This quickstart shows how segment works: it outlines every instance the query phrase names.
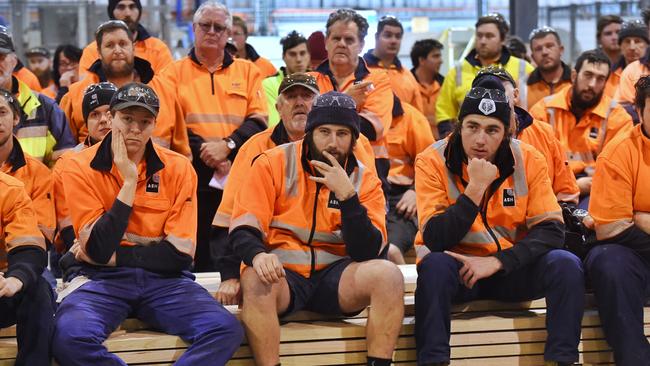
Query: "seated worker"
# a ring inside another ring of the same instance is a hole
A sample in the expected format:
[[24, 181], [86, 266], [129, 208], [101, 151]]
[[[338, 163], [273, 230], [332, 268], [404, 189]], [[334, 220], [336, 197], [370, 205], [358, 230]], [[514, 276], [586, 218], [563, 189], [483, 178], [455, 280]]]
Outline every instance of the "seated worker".
[[58, 231], [58, 237], [55, 243], [58, 252], [64, 252], [70, 249], [73, 244], [75, 238], [69, 211], [66, 205], [62, 175], [64, 163], [71, 155], [69, 154], [81, 151], [101, 141], [111, 130], [111, 122], [108, 112], [111, 99], [117, 90], [116, 86], [109, 82], [102, 82], [97, 84], [93, 84], [88, 87], [85, 92], [82, 101], [82, 112], [86, 125], [88, 135], [82, 143], [80, 143], [69, 153], [64, 154], [54, 167], [52, 172], [53, 176], [53, 194], [55, 202], [56, 216]]
[[[214, 217], [210, 241], [211, 254], [221, 276], [221, 280], [216, 298], [224, 305], [232, 305], [239, 304], [240, 296], [240, 269], [241, 259], [233, 253], [231, 247], [226, 240], [236, 194], [248, 175], [250, 167], [255, 158], [263, 152], [277, 146], [302, 139], [305, 134], [305, 126], [308, 114], [311, 110], [313, 101], [319, 93], [319, 89], [313, 76], [303, 73], [294, 73], [284, 78], [277, 91], [279, 95], [275, 106], [280, 116], [280, 122], [272, 129], [268, 129], [255, 135], [241, 147], [230, 169], [222, 200]], [[355, 156], [367, 167], [374, 169], [374, 154], [369, 141], [363, 135], [359, 135], [354, 150]]]
[[[0, 327], [5, 328], [17, 323], [17, 334], [18, 352], [15, 365], [22, 366], [50, 366], [50, 340], [54, 326], [53, 316], [54, 312], [54, 305], [51, 288], [41, 275], [47, 264], [45, 241], [38, 227], [38, 216], [22, 182], [0, 171], [0, 241], [4, 255], [0, 264]], [[20, 146], [13, 140], [12, 131], [16, 114], [19, 107], [15, 98], [5, 91], [0, 91], [0, 141], [0, 149], [4, 149], [8, 142], [14, 142], [14, 146]], [[22, 167], [21, 170], [28, 170], [32, 167]]]
[[151, 138], [159, 108], [159, 100], [152, 88], [140, 83], [128, 83], [119, 89], [111, 99], [110, 107], [112, 130], [101, 142], [70, 157], [63, 166], [64, 193], [66, 197], [83, 197], [83, 199], [67, 199], [67, 204], [78, 241], [70, 250], [83, 265], [82, 273], [91, 280], [65, 296], [57, 311], [53, 348], [55, 358], [60, 365], [126, 364], [119, 357], [108, 352], [103, 342], [128, 316], [136, 317], [156, 329], [179, 337], [190, 344], [186, 352], [176, 360], [176, 365], [224, 365], [239, 346], [244, 334], [237, 319], [195, 282], [189, 272], [195, 250], [196, 224], [196, 191], [197, 179], [189, 160], [183, 156], [153, 143]]
[[513, 137], [534, 147], [543, 155], [546, 160], [550, 181], [558, 202], [577, 204], [580, 192], [574, 175], [567, 165], [566, 152], [556, 137], [552, 128], [548, 124], [535, 119], [525, 110], [517, 106], [520, 94], [515, 81], [509, 73], [500, 67], [492, 66], [479, 71], [473, 83], [478, 83], [485, 76], [496, 76], [501, 80], [512, 111], [510, 125], [510, 131]]
[[584, 303], [584, 279], [581, 261], [574, 254], [561, 249], [564, 241], [562, 213], [552, 190], [544, 157], [531, 146], [512, 138], [510, 130], [511, 110], [501, 80], [495, 77], [484, 77], [470, 91], [461, 106], [458, 125], [448, 139], [440, 140], [419, 155], [415, 164], [415, 180], [418, 216], [423, 242], [415, 242], [418, 259], [418, 275], [415, 299], [417, 359], [420, 365], [448, 365], [450, 360], [450, 316], [452, 303], [484, 299], [518, 302], [545, 297], [548, 309], [546, 323], [548, 334], [544, 356], [546, 364], [561, 365], [571, 364], [577, 360]]
[[577, 179], [580, 190], [580, 200], [579, 207], [584, 209], [588, 208], [588, 203], [596, 157], [609, 142], [620, 132], [633, 126], [632, 118], [621, 106], [604, 94], [605, 83], [610, 73], [610, 65], [608, 57], [601, 50], [590, 50], [582, 53], [578, 58], [572, 72], [572, 86], [561, 90], [557, 93], [544, 98], [532, 107], [529, 112], [534, 119], [549, 123], [567, 153], [569, 165]]
[[412, 248], [417, 231], [417, 219], [416, 196], [414, 188], [414, 163], [417, 155], [431, 145], [434, 141], [432, 131], [425, 116], [413, 106], [407, 103], [402, 103], [396, 95], [393, 102], [392, 123], [386, 137], [390, 166], [388, 177], [389, 189], [386, 193], [388, 204], [388, 210], [386, 219], [387, 235], [389, 244], [388, 259], [397, 264], [405, 264], [404, 254]]
[[612, 347], [616, 364], [622, 366], [650, 365], [650, 346], [644, 332], [644, 307], [650, 295], [650, 199], [647, 195], [647, 182], [644, 177], [650, 176], [650, 165], [647, 159], [650, 147], [650, 75], [640, 78], [636, 85], [636, 107], [641, 119], [640, 124], [616, 137], [598, 157], [593, 183], [589, 212], [594, 221], [598, 244], [589, 252], [585, 261], [585, 267], [595, 293], [601, 322], [608, 344]]
[[385, 217], [385, 202], [378, 177], [355, 156], [352, 149], [359, 134], [359, 118], [354, 100], [344, 93], [330, 92], [317, 97], [308, 116], [303, 140], [279, 146], [260, 154], [254, 162], [235, 199], [229, 237], [235, 251], [247, 266], [242, 273], [241, 282], [243, 297], [242, 320], [246, 328], [248, 341], [257, 365], [275, 365], [279, 363], [280, 328], [277, 315], [282, 316], [302, 309], [328, 314], [356, 314], [370, 305], [367, 328], [368, 365], [389, 365], [401, 326], [403, 315], [403, 276], [395, 265], [379, 258], [386, 244]]
[[32, 208], [36, 215], [38, 227], [46, 240], [48, 244], [52, 243], [56, 224], [54, 206], [52, 198], [52, 177], [49, 168], [35, 158], [25, 153], [18, 140], [13, 134], [13, 130], [20, 120], [21, 116], [20, 105], [17, 99], [7, 90], [0, 88], [0, 135], [0, 171], [9, 175], [21, 181], [28, 196], [32, 202]]

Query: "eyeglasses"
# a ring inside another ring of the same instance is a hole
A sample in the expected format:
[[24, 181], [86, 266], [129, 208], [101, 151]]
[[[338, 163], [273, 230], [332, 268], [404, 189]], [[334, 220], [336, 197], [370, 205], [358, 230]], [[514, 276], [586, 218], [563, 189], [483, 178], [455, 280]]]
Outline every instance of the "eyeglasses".
[[93, 84], [87, 87], [84, 92], [84, 96], [90, 94], [95, 93], [101, 90], [106, 91], [108, 91], [117, 92], [117, 88], [113, 83], [107, 82], [102, 82], [94, 84]]
[[125, 30], [128, 35], [130, 31], [127, 25], [124, 21], [120, 20], [109, 20], [99, 25], [95, 33], [96, 36], [102, 33], [108, 28], [113, 29], [117, 28]]
[[486, 95], [495, 102], [508, 103], [507, 97], [502, 90], [494, 89], [488, 89], [481, 87], [473, 87], [466, 96], [473, 99], [483, 99]]
[[155, 108], [159, 108], [159, 99], [151, 89], [138, 86], [133, 86], [119, 91], [114, 97], [117, 101], [122, 102], [138, 102], [143, 103], [151, 107]]
[[529, 35], [529, 41], [531, 41], [534, 39], [539, 38], [548, 34], [553, 34], [559, 38], [557, 31], [553, 28], [549, 26], [543, 26], [532, 30], [530, 34]]
[[223, 25], [215, 23], [205, 23], [199, 22], [197, 24], [201, 30], [205, 33], [209, 33], [212, 29], [217, 35], [220, 35], [224, 33], [227, 29], [227, 27]]

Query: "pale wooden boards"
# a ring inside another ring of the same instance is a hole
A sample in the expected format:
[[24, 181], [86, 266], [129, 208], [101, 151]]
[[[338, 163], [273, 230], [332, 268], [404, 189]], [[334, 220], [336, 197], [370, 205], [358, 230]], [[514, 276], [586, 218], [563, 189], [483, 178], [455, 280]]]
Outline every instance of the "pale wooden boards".
[[[451, 341], [453, 365], [542, 365], [545, 338], [545, 301], [541, 299], [522, 303], [506, 303], [491, 301], [479, 301], [454, 306]], [[329, 317], [311, 313], [301, 312], [283, 320], [280, 350], [283, 365], [316, 365], [365, 364], [366, 351], [365, 328], [368, 311], [351, 318]], [[114, 352], [131, 365], [170, 365], [181, 356], [187, 347], [186, 343], [177, 337], [147, 330], [147, 325], [135, 319], [128, 319], [121, 326], [105, 343], [109, 351]], [[400, 266], [404, 276], [406, 291], [404, 298], [406, 314], [394, 358], [397, 365], [415, 365], [416, 356], [414, 332], [414, 295], [417, 273], [413, 265]], [[583, 320], [583, 329], [580, 347], [580, 362], [587, 364], [611, 363], [612, 359], [602, 332], [597, 314], [593, 309], [593, 299], [587, 296], [588, 309]], [[16, 354], [15, 327], [0, 330], [0, 365], [11, 365]], [[244, 342], [228, 365], [254, 365], [250, 348]], [[219, 284], [219, 276], [214, 274], [197, 274], [197, 281], [211, 293], [215, 292]], [[235, 307], [227, 308], [238, 317], [240, 311]], [[650, 322], [650, 307], [644, 311], [646, 319]], [[646, 325], [646, 335], [650, 335], [650, 323]]]

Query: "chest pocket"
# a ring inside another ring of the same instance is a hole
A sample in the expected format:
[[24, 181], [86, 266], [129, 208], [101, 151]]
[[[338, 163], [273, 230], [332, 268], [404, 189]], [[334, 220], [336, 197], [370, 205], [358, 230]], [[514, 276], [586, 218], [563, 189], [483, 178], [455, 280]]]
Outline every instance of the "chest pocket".
[[226, 103], [224, 110], [227, 111], [228, 117], [228, 123], [234, 124], [238, 126], [241, 125], [248, 110], [248, 96], [245, 90], [239, 89], [235, 89], [231, 88], [225, 91], [228, 97], [224, 102]]
[[134, 200], [133, 210], [129, 219], [129, 223], [127, 231], [131, 233], [146, 237], [164, 237], [164, 227], [171, 210], [171, 200], [161, 197], [153, 197], [142, 195], [137, 195]]

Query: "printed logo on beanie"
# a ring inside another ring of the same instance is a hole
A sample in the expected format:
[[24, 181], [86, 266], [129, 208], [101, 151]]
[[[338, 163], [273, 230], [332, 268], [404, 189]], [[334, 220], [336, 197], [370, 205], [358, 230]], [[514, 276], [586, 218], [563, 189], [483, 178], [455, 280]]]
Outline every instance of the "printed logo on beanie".
[[484, 115], [488, 115], [494, 113], [496, 110], [496, 106], [494, 101], [490, 99], [484, 99], [486, 98], [482, 99], [478, 107], [478, 108]]

